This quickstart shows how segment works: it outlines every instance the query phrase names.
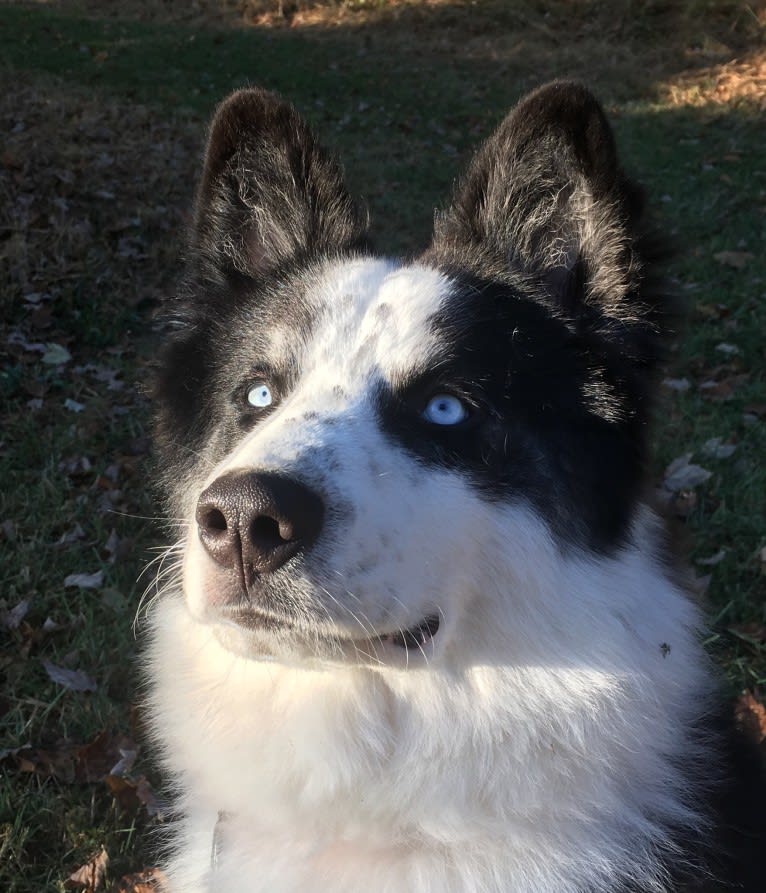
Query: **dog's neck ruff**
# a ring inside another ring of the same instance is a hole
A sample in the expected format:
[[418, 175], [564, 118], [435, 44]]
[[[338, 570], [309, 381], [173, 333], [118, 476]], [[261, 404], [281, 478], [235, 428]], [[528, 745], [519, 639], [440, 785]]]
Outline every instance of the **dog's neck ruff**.
[[[548, 567], [548, 579], [526, 580], [528, 596], [542, 610], [533, 635], [515, 639], [511, 617], [493, 622], [482, 612], [503, 609], [520, 619], [526, 605], [513, 595], [471, 600], [449, 647], [427, 665], [412, 670], [355, 666], [314, 667], [244, 659], [222, 648], [211, 629], [193, 620], [181, 599], [166, 598], [155, 616], [154, 660], [160, 665], [180, 637], [174, 671], [154, 693], [154, 710], [173, 719], [165, 738], [169, 762], [200, 803], [212, 805], [198, 814], [208, 872], [212, 863], [227, 893], [245, 892], [236, 869], [265, 879], [263, 889], [293, 893], [319, 888], [337, 893], [358, 893], [358, 879], [382, 861], [387, 867], [379, 888], [435, 893], [480, 889], [505, 891], [497, 878], [513, 878], [513, 893], [573, 893], [614, 889], [630, 878], [647, 891], [665, 891], [663, 854], [672, 851], [676, 830], [696, 832], [701, 820], [692, 810], [688, 768], [705, 757], [687, 731], [706, 704], [678, 684], [678, 676], [693, 677], [703, 700], [710, 684], [696, 644], [696, 610], [638, 547], [615, 558], [584, 562], [534, 554], [540, 531], [532, 531], [523, 545], [529, 568]], [[555, 611], [563, 590], [578, 609], [566, 628], [558, 626]], [[193, 870], [179, 865], [177, 888], [194, 890]], [[511, 563], [505, 575], [510, 593], [524, 591]], [[628, 630], [623, 617], [641, 617], [641, 630]], [[476, 636], [475, 624], [498, 635]], [[303, 858], [287, 858], [296, 846]]]

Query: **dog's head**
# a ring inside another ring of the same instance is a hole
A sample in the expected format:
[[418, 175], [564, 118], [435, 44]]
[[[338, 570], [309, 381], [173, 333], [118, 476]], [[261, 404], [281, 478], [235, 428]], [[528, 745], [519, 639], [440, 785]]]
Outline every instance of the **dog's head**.
[[367, 247], [365, 222], [346, 191], [339, 169], [294, 110], [275, 95], [256, 89], [239, 91], [222, 103], [212, 125], [183, 286], [171, 307], [155, 384], [158, 445], [173, 514], [187, 522], [182, 586], [191, 612], [232, 649], [253, 657], [318, 658], [401, 664], [445, 654], [469, 640], [478, 651], [500, 630], [521, 627], [546, 574], [551, 555], [569, 551], [605, 555], [619, 548], [628, 536], [640, 493], [650, 401], [668, 307], [648, 264], [654, 255], [643, 229], [641, 193], [620, 170], [610, 128], [597, 101], [580, 85], [556, 82], [526, 97], [475, 155], [448, 210], [437, 218], [432, 245], [415, 263], [374, 259]]

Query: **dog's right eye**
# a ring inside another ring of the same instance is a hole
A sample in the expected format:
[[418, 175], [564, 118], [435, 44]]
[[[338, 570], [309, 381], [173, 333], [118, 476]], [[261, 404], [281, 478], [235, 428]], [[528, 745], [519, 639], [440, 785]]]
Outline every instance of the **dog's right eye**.
[[271, 405], [273, 401], [273, 397], [270, 387], [264, 382], [258, 382], [250, 388], [247, 393], [247, 402], [253, 407], [257, 409], [262, 409]]

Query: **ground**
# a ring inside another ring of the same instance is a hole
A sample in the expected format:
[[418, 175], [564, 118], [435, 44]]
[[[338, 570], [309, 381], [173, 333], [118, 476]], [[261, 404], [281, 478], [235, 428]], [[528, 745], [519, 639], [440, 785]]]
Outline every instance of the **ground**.
[[578, 77], [596, 89], [614, 122], [627, 167], [648, 185], [659, 221], [679, 249], [673, 272], [690, 308], [687, 332], [664, 382], [652, 477], [661, 499], [686, 532], [700, 588], [711, 606], [710, 651], [722, 666], [744, 722], [763, 738], [766, 720], [760, 701], [766, 670], [766, 392], [763, 332], [766, 328], [766, 164], [763, 117], [766, 106], [765, 4], [692, 0], [599, 4], [583, 0], [352, 2], [81, 2], [0, 6], [0, 255], [2, 428], [0, 432], [0, 616], [2, 691], [0, 698], [0, 888], [13, 893], [65, 889], [149, 891], [163, 815], [162, 781], [142, 744], [137, 654], [142, 628], [141, 593], [154, 591], [151, 547], [170, 541], [152, 490], [146, 403], [142, 388], [153, 353], [152, 315], [174, 282], [209, 113], [227, 90], [245, 83], [261, 83], [291, 98], [344, 160], [352, 187], [368, 203], [381, 251], [409, 252], [423, 246], [434, 215], [467, 153], [525, 90], [554, 76]]

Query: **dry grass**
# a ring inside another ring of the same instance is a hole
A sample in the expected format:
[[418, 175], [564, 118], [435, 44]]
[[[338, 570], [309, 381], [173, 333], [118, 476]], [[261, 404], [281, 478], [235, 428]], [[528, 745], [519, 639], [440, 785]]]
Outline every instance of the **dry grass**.
[[731, 107], [743, 102], [766, 112], [766, 50], [758, 49], [747, 54], [743, 57], [685, 72], [661, 85], [660, 90], [669, 104], [675, 106], [706, 107]]

